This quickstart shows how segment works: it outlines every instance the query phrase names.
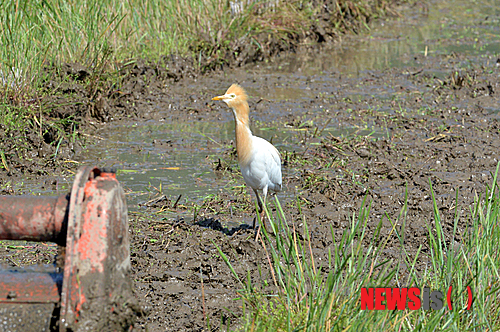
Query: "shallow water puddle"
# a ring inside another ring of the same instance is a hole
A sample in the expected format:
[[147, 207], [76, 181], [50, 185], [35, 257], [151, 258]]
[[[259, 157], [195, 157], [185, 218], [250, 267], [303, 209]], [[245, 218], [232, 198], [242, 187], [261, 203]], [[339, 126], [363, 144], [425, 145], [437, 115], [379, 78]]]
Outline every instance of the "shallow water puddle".
[[[232, 140], [234, 136], [234, 125], [232, 121], [217, 123], [189, 122], [175, 124], [153, 121], [149, 121], [130, 125], [118, 125], [110, 124], [101, 135], [100, 144], [90, 147], [85, 155], [84, 163], [118, 168], [117, 176], [125, 189], [130, 210], [135, 210], [138, 204], [143, 203], [148, 200], [149, 194], [154, 194], [160, 191], [167, 196], [177, 197], [181, 195], [191, 201], [200, 201], [212, 194], [216, 194], [222, 189], [236, 185], [227, 179], [217, 177], [212, 164], [220, 158], [225, 159], [224, 152], [231, 148], [231, 145], [224, 146], [223, 142]], [[285, 137], [296, 133], [292, 131], [282, 130], [278, 131], [273, 127], [255, 131], [255, 134], [269, 139], [274, 136], [274, 141], [284, 141]]]
[[[90, 147], [85, 155], [84, 163], [101, 166], [110, 166], [118, 169], [117, 175], [125, 190], [130, 210], [136, 210], [138, 205], [147, 201], [149, 197], [160, 192], [174, 199], [180, 195], [185, 199], [200, 202], [208, 196], [238, 185], [227, 178], [219, 178], [214, 170], [212, 163], [225, 158], [224, 153], [233, 146], [220, 143], [234, 138], [234, 125], [232, 121], [223, 123], [196, 123], [171, 124], [148, 121], [131, 125], [110, 125], [102, 134], [100, 144]], [[278, 130], [272, 127], [254, 130], [254, 134], [272, 141], [283, 154], [285, 150], [301, 150], [302, 148], [288, 141], [292, 136], [300, 135], [300, 130], [292, 128]], [[370, 129], [356, 128], [333, 129], [328, 127], [323, 133], [338, 136], [354, 135], [381, 137], [387, 134]], [[287, 188], [278, 197], [286, 202], [295, 198], [296, 194], [292, 188]], [[283, 177], [291, 176], [292, 169], [283, 168]], [[233, 167], [238, 168], [235, 161]]]
[[430, 55], [459, 53], [481, 57], [487, 52], [495, 54], [500, 51], [500, 3], [494, 0], [484, 1], [453, 0], [449, 1], [429, 1], [427, 7], [419, 4], [403, 13], [400, 19], [375, 22], [370, 32], [365, 36], [345, 37], [343, 42], [324, 49], [314, 55], [308, 54], [301, 56], [291, 55], [266, 64], [257, 64], [256, 67], [261, 68], [268, 73], [299, 73], [304, 76], [316, 75], [315, 79], [320, 80], [324, 77], [325, 82], [332, 83], [331, 77], [321, 75], [325, 72], [334, 71], [342, 74], [357, 75], [365, 71], [378, 70], [394, 67], [405, 67], [415, 65], [415, 55]]
[[[149, 121], [144, 123], [136, 123], [132, 127], [120, 125], [112, 125], [102, 134], [103, 138], [100, 144], [89, 148], [86, 154], [85, 163], [103, 164], [118, 168], [118, 179], [123, 185], [128, 195], [129, 204], [133, 208], [140, 202], [147, 200], [147, 193], [161, 190], [168, 195], [177, 196], [181, 194], [190, 193], [197, 196], [205, 196], [213, 192], [217, 188], [215, 175], [206, 157], [222, 149], [210, 137], [214, 136], [213, 127], [209, 127], [202, 123], [176, 124]], [[225, 136], [223, 129], [219, 127], [219, 138]]]

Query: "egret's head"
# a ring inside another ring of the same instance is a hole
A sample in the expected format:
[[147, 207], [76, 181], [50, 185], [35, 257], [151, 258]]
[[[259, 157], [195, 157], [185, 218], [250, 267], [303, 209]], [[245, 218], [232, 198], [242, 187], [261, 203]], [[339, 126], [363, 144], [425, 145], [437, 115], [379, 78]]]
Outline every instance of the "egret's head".
[[241, 105], [246, 104], [247, 100], [247, 95], [245, 91], [242, 87], [237, 84], [232, 84], [229, 88], [224, 95], [218, 96], [211, 99], [214, 100], [221, 100], [225, 102], [228, 106], [233, 108], [234, 109]]

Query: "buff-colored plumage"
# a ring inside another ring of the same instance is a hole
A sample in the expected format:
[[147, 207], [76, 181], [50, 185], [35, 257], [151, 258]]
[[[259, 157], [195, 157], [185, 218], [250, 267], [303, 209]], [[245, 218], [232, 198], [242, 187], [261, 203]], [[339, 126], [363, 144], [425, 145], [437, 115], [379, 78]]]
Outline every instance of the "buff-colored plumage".
[[236, 84], [232, 84], [228, 89], [226, 92], [226, 96], [227, 94], [231, 94], [233, 93], [237, 95], [241, 101], [247, 102], [248, 97], [245, 91], [240, 85]]
[[[254, 190], [260, 210], [262, 212], [262, 204], [265, 204], [266, 198], [268, 192], [279, 192], [282, 188], [281, 159], [278, 150], [269, 142], [259, 137], [253, 136], [249, 126], [249, 109], [246, 92], [241, 86], [234, 84], [221, 96], [214, 97], [213, 100], [223, 100], [233, 111], [235, 123], [236, 148], [241, 171], [246, 184]], [[260, 200], [259, 193], [263, 194], [263, 201]]]

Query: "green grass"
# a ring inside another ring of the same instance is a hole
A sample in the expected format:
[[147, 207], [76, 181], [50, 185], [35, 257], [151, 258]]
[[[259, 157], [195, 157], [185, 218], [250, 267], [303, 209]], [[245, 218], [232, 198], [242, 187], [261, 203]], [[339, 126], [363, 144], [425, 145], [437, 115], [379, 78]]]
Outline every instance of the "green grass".
[[[431, 191], [435, 206], [434, 217], [428, 224], [428, 247], [425, 255], [421, 249], [413, 256], [407, 253], [404, 244], [404, 226], [407, 222], [405, 205], [389, 236], [381, 237], [377, 231], [373, 236], [368, 236], [365, 229], [371, 206], [365, 201], [357, 216], [352, 217], [350, 227], [344, 231], [340, 241], [335, 242], [328, 253], [329, 261], [321, 266], [312, 253], [306, 219], [303, 220], [303, 229], [299, 230], [288, 226], [279, 203], [276, 199], [277, 216], [272, 216], [274, 230], [279, 229], [275, 240], [266, 233], [262, 244], [267, 251], [275, 292], [264, 291], [267, 286], [238, 276], [223, 252], [219, 248], [219, 252], [242, 287], [239, 291], [244, 311], [241, 329], [245, 331], [341, 331], [345, 330], [364, 331], [442, 331], [498, 331], [500, 326], [500, 230], [498, 226], [500, 214], [500, 192], [497, 183], [499, 164], [492, 185], [483, 198], [478, 197], [467, 215], [455, 214], [453, 234], [445, 234], [431, 187]], [[361, 287], [425, 287], [445, 293], [452, 285], [453, 311], [448, 309], [445, 302], [442, 310], [384, 310], [380, 311], [360, 310]], [[384, 258], [383, 252], [391, 236], [399, 240], [402, 260], [389, 260]], [[473, 301], [471, 310], [467, 310], [467, 285], [473, 290]], [[459, 231], [459, 220], [466, 220], [467, 229]], [[395, 225], [403, 225], [403, 231]], [[299, 240], [299, 233], [303, 235], [303, 239]]]
[[306, 10], [298, 11], [295, 3], [284, 2], [282, 10], [278, 12], [261, 9], [266, 8], [261, 2], [247, 7], [238, 15], [232, 15], [227, 0], [175, 0], [158, 2], [130, 0], [125, 2], [116, 0], [64, 1], [57, 0], [41, 1], [31, 0], [22, 2], [16, 1], [5, 1], [0, 4], [0, 10], [5, 14], [0, 17], [0, 41], [3, 46], [0, 52], [0, 66], [3, 89], [14, 89], [18, 94], [35, 87], [44, 80], [44, 67], [53, 65], [57, 66], [65, 62], [77, 62], [91, 69], [98, 68], [104, 61], [109, 66], [128, 59], [155, 59], [172, 53], [196, 56], [200, 55], [218, 57], [217, 52], [228, 48], [240, 39], [247, 37], [249, 44], [258, 33], [280, 33], [284, 39], [288, 34], [299, 32], [299, 26], [304, 23]]
[[[114, 90], [119, 83], [118, 69], [139, 59], [168, 64], [169, 54], [176, 54], [193, 59], [194, 66], [201, 71], [231, 61], [236, 61], [241, 54], [262, 54], [261, 58], [273, 55], [274, 50], [301, 43], [313, 25], [318, 23], [317, 16], [324, 9], [321, 2], [298, 0], [288, 1], [280, 0], [244, 1], [245, 5], [237, 13], [227, 0], [171, 0], [161, 1], [77, 0], [73, 1], [51, 0], [37, 0], [19, 1], [7, 0], [0, 3], [0, 67], [0, 134], [7, 139], [0, 146], [3, 156], [0, 168], [5, 168], [12, 156], [30, 149], [28, 143], [30, 133], [36, 133], [54, 147], [60, 139], [75, 134], [79, 125], [79, 116], [57, 115], [58, 101], [53, 96], [59, 94], [57, 87], [62, 82], [75, 80], [61, 69], [63, 63], [77, 63], [83, 66], [88, 73], [81, 83], [89, 100], [94, 100], [100, 90]], [[337, 2], [337, 7], [331, 8], [328, 24], [333, 35], [359, 30], [371, 19], [391, 12], [392, 0], [346, 0]], [[309, 36], [308, 42], [314, 42], [314, 36]], [[70, 98], [63, 102], [77, 103]]]
[[[322, 9], [321, 3], [300, 0], [288, 1], [246, 1], [240, 12], [236, 14], [227, 0], [173, 0], [157, 2], [153, 1], [83, 0], [70, 1], [52, 0], [45, 1], [29, 0], [24, 2], [8, 0], [0, 3], [0, 8], [4, 14], [0, 18], [0, 40], [3, 46], [0, 52], [0, 68], [9, 85], [32, 84], [43, 65], [73, 61], [92, 68], [98, 66], [99, 62], [107, 59], [110, 51], [112, 60], [119, 61], [130, 58], [154, 59], [173, 53], [198, 56], [201, 51], [206, 56], [219, 57], [218, 51], [231, 51], [240, 41], [260, 47], [263, 40], [258, 36], [273, 34], [279, 39], [295, 38], [309, 29], [315, 17]], [[352, 0], [337, 2], [337, 6], [331, 9], [331, 24], [337, 28], [338, 33], [355, 30], [371, 19], [387, 12], [390, 2], [384, 1]], [[273, 3], [277, 3], [279, 10], [275, 10]]]

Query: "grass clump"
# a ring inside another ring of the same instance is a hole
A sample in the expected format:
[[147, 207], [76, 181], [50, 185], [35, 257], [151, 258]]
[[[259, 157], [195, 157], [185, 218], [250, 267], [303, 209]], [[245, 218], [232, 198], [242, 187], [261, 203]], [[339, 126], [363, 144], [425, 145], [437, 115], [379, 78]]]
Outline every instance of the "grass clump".
[[[339, 331], [348, 330], [431, 331], [440, 330], [453, 331], [500, 330], [500, 255], [499, 251], [500, 231], [498, 224], [500, 217], [500, 193], [497, 183], [499, 164], [492, 185], [483, 199], [477, 198], [467, 218], [467, 228], [459, 231], [458, 220], [467, 217], [455, 214], [453, 234], [445, 234], [434, 196], [434, 220], [428, 223], [428, 248], [420, 248], [413, 258], [407, 253], [404, 245], [405, 205], [398, 221], [393, 223], [392, 231], [385, 237], [379, 236], [380, 227], [369, 237], [366, 232], [366, 225], [371, 208], [365, 201], [357, 216], [352, 217], [350, 227], [344, 231], [340, 241], [334, 242], [328, 253], [328, 262], [319, 265], [311, 247], [311, 241], [307, 223], [304, 218], [302, 232], [288, 226], [279, 203], [276, 199], [277, 216], [271, 216], [276, 238], [270, 238], [266, 232], [262, 244], [268, 253], [268, 259], [275, 291], [269, 292], [264, 286], [238, 276], [223, 252], [218, 251], [231, 269], [235, 278], [239, 280], [242, 287], [239, 291], [244, 311], [241, 328], [246, 331]], [[409, 310], [407, 305], [405, 310], [361, 310], [361, 287], [418, 287], [421, 291], [425, 287], [442, 292], [444, 296], [452, 285], [452, 311], [448, 308], [445, 297], [441, 310]], [[400, 245], [400, 260], [393, 261], [384, 257], [384, 250], [391, 237], [396, 237]], [[467, 287], [471, 288], [473, 295], [472, 307], [467, 311], [468, 301]]]
[[378, 16], [390, 14], [392, 1], [351, 0], [345, 1], [264, 0], [260, 1], [250, 0], [231, 1], [221, 0], [176, 0], [160, 2], [126, 1], [111, 0], [69, 1], [53, 0], [43, 1], [31, 0], [23, 2], [8, 0], [0, 4], [2, 11], [0, 37], [3, 47], [0, 54], [3, 85], [15, 86], [31, 85], [43, 66], [49, 63], [77, 62], [87, 67], [94, 67], [107, 58], [107, 52], [112, 51], [111, 61], [118, 61], [133, 58], [155, 59], [172, 53], [189, 56], [220, 57], [221, 62], [230, 52], [239, 52], [245, 44], [263, 52], [274, 40], [289, 42], [308, 36], [317, 41], [321, 41], [331, 35], [357, 30]]

